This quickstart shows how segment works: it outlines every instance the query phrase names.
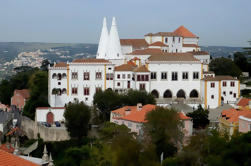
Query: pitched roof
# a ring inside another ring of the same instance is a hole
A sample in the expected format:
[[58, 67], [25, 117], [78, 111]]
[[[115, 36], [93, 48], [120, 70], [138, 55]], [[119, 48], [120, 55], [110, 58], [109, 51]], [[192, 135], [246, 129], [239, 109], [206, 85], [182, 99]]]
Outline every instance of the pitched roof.
[[[137, 106], [125, 106], [116, 110], [112, 111], [113, 113], [117, 113], [121, 115], [122, 116], [118, 119], [121, 119], [135, 122], [142, 123], [146, 122], [146, 114], [151, 111], [155, 109], [156, 109], [156, 105], [148, 104], [146, 105], [144, 105], [140, 111], [137, 110]], [[186, 116], [184, 113], [180, 112], [179, 111], [179, 116], [181, 120], [185, 120], [190, 119], [192, 118]], [[130, 109], [130, 112], [127, 116], [125, 112], [129, 109]]]
[[232, 122], [238, 122], [239, 115], [240, 116], [247, 116], [249, 117], [251, 113], [251, 110], [249, 109], [238, 110], [231, 108], [227, 110], [223, 110], [221, 113], [221, 117], [227, 118], [226, 119], [227, 121]]
[[114, 70], [117, 71], [133, 71], [135, 68], [135, 66], [131, 64], [123, 64], [119, 66], [116, 66]]
[[64, 62], [60, 62], [56, 64], [55, 63], [54, 67], [67, 67], [67, 64]]
[[204, 77], [203, 80], [208, 81], [214, 81], [229, 80], [236, 80], [238, 79], [231, 76], [219, 75], [218, 75], [214, 77], [210, 76]]
[[249, 105], [249, 101], [251, 101], [251, 99], [246, 98], [242, 98], [238, 101], [237, 106], [241, 106], [244, 107], [248, 105]]
[[174, 31], [174, 33], [179, 35], [183, 37], [190, 38], [197, 38], [197, 36], [190, 31], [182, 25], [183, 26], [181, 26]]
[[126, 62], [128, 63], [127, 64], [134, 66], [138, 66], [131, 60]]
[[158, 54], [162, 54], [162, 53], [161, 49], [157, 48], [148, 48], [146, 49], [136, 50], [129, 54], [130, 55], [149, 55]]
[[73, 63], [111, 63], [107, 60], [103, 59], [87, 58], [85, 59], [77, 59], [73, 60]]
[[158, 32], [156, 33], [149, 33], [144, 36], [182, 36], [180, 34], [172, 32]]
[[188, 52], [194, 55], [210, 55], [208, 52], [204, 51], [190, 51], [192, 52]]
[[0, 150], [0, 165], [3, 166], [38, 166], [40, 165], [31, 162], [27, 160], [23, 159], [22, 158], [17, 156], [10, 153], [8, 153], [2, 150]]
[[155, 42], [149, 45], [150, 46], [156, 46], [163, 47], [167, 47], [169, 46], [165, 44], [162, 42], [159, 41]]
[[195, 58], [194, 57], [191, 53], [161, 53], [163, 54], [153, 55], [147, 59], [150, 61], [195, 61], [199, 62], [199, 60]]
[[30, 94], [28, 89], [24, 89], [20, 90], [15, 90], [14, 93], [15, 95], [16, 93], [21, 95], [22, 97], [26, 99], [30, 97]]
[[183, 44], [183, 47], [193, 47], [198, 48], [199, 46], [195, 44]]
[[134, 69], [133, 71], [136, 72], [150, 72], [145, 65], [141, 65], [143, 66], [140, 66]]
[[146, 39], [120, 39], [121, 46], [122, 45], [130, 45], [135, 49], [145, 47], [145, 49], [148, 45], [148, 43], [144, 40]]

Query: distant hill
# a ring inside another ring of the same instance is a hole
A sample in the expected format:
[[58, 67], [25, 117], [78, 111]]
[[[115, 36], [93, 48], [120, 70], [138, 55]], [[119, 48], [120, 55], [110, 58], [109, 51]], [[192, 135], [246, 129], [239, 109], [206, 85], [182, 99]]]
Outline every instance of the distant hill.
[[228, 57], [230, 54], [232, 57], [235, 52], [240, 52], [244, 51], [242, 47], [236, 47], [220, 46], [201, 46], [201, 49], [204, 51], [206, 51], [210, 53], [210, 54], [213, 58], [222, 57]]

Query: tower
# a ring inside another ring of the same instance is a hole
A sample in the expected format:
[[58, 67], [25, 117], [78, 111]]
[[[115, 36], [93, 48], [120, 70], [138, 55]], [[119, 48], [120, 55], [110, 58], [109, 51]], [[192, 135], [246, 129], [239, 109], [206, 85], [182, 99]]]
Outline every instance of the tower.
[[96, 57], [97, 59], [101, 59], [105, 58], [107, 49], [108, 39], [109, 38], [107, 26], [106, 19], [106, 17], [104, 17], [103, 21], [103, 25], [100, 38], [98, 49]]
[[106, 55], [105, 59], [124, 59], [123, 55], [122, 54], [120, 42], [119, 36], [117, 28], [115, 16], [114, 18], [113, 16], [112, 23], [109, 36], [107, 49], [106, 53], [107, 51], [107, 57]]

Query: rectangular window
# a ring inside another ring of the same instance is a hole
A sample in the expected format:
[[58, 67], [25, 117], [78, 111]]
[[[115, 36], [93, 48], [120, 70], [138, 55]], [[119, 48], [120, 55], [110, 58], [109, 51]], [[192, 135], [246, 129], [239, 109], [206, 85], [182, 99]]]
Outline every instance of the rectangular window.
[[228, 92], [230, 93], [231, 96], [233, 92], [232, 91]]
[[72, 88], [72, 95], [76, 95], [78, 92], [78, 88]]
[[156, 72], [151, 72], [151, 78], [152, 80], [156, 80], [157, 79], [157, 75]]
[[117, 86], [120, 86], [120, 82], [117, 82]]
[[130, 73], [129, 75], [128, 73], [127, 78], [130, 79], [131, 77]]
[[172, 81], [177, 81], [178, 79], [178, 73], [176, 72], [172, 72]]
[[214, 88], [215, 87], [215, 83], [211, 83], [211, 88]]
[[145, 90], [145, 84], [140, 84], [140, 90]]
[[162, 72], [161, 74], [161, 78], [162, 80], [166, 80], [167, 78], [167, 72]]
[[78, 79], [78, 73], [76, 72], [72, 72], [72, 79]]
[[137, 75], [137, 81], [141, 81], [141, 79], [140, 75]]
[[84, 72], [84, 80], [89, 80], [89, 72]]
[[223, 87], [226, 87], [227, 85], [226, 81], [223, 81]]
[[179, 44], [181, 42], [181, 38], [179, 36]]
[[84, 95], [89, 95], [89, 87], [84, 87]]
[[102, 73], [100, 72], [96, 72], [96, 79], [102, 79]]
[[175, 37], [173, 37], [173, 43], [175, 43]]
[[182, 79], [184, 80], [188, 80], [188, 72], [183, 72], [182, 75]]
[[123, 73], [122, 78], [125, 79], [125, 74], [124, 75]]
[[120, 79], [120, 74], [117, 74], [117, 79]]
[[193, 79], [199, 79], [199, 72], [193, 72]]
[[214, 95], [211, 95], [211, 99], [214, 99]]
[[232, 86], [230, 87], [234, 87], [235, 86], [235, 82], [231, 81], [230, 85]]
[[236, 98], [236, 93], [235, 94], [234, 92], [233, 97]]
[[145, 81], [149, 81], [149, 75], [145, 75]]
[[100, 87], [96, 87], [96, 92], [102, 91], [102, 88]]
[[168, 38], [166, 36], [165, 41], [165, 43], [168, 43]]
[[107, 73], [106, 76], [106, 80], [113, 80], [113, 73]]

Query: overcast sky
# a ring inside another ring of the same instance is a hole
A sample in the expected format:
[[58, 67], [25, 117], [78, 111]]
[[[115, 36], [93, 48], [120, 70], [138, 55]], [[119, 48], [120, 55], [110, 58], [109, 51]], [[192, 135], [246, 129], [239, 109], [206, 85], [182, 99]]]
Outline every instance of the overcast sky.
[[112, 16], [116, 16], [120, 38], [142, 38], [146, 33], [163, 31], [166, 32], [171, 32], [179, 26], [183, 25], [200, 37], [200, 45], [248, 46], [247, 41], [251, 39], [251, 0], [0, 0], [0, 41], [5, 42], [48, 42], [79, 43], [98, 43], [103, 17], [107, 16], [109, 28], [110, 27]]

